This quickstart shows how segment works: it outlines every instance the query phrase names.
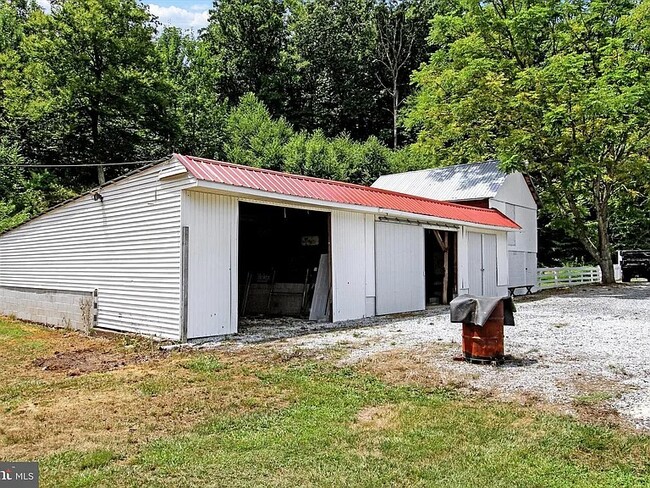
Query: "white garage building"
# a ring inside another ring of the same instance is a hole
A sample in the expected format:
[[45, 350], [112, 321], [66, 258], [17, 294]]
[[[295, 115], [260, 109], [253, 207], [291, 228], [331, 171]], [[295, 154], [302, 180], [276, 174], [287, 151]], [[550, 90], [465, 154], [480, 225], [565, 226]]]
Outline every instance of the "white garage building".
[[[509, 280], [508, 284], [510, 288], [521, 287], [516, 290], [518, 294], [526, 292], [526, 287], [533, 289], [537, 283], [537, 211], [540, 200], [530, 177], [519, 172], [507, 174], [499, 169], [496, 161], [492, 160], [483, 163], [465, 164], [382, 176], [371, 186], [378, 188], [484, 208], [497, 209], [519, 224], [521, 231], [508, 233], [507, 243], [509, 266]], [[495, 259], [491, 254], [492, 243], [485, 247], [485, 236], [470, 236], [469, 248], [476, 258], [470, 259], [471, 276], [478, 277], [479, 273], [480, 256], [487, 260]], [[488, 294], [479, 281], [470, 279], [469, 292], [476, 295]]]
[[[42, 323], [143, 333], [176, 340], [197, 339], [236, 333], [241, 316], [295, 315], [320, 320], [342, 321], [376, 315], [424, 309], [427, 302], [446, 302], [450, 297], [470, 291], [478, 279], [485, 294], [504, 295], [508, 282], [508, 232], [520, 228], [499, 211], [441, 202], [379, 189], [264, 170], [175, 154], [168, 161], [145, 167], [53, 209], [0, 236], [0, 313]], [[481, 259], [482, 273], [476, 275], [475, 259]], [[477, 242], [481, 242], [481, 255], [476, 255]]]

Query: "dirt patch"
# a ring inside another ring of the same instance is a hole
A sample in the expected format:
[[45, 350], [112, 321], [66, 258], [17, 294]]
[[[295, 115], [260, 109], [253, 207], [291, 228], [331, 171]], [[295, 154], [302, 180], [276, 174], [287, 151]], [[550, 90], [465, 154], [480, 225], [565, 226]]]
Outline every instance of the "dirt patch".
[[446, 359], [451, 361], [452, 354], [450, 348], [443, 345], [434, 345], [429, 347], [421, 347], [413, 349], [403, 349], [388, 351], [376, 354], [358, 363], [358, 367], [362, 370], [380, 378], [390, 384], [436, 388], [460, 388], [465, 387], [472, 381], [472, 376], [444, 370], [438, 367], [442, 357], [450, 356]]
[[151, 360], [152, 356], [140, 355], [129, 355], [113, 351], [101, 351], [94, 349], [83, 349], [63, 352], [56, 351], [51, 357], [38, 358], [33, 361], [32, 365], [45, 371], [60, 372], [65, 372], [69, 376], [75, 376], [86, 373], [111, 371], [125, 366], [129, 364], [137, 364]]
[[[31, 391], [24, 391], [11, 400], [4, 412], [0, 411], [0, 458], [34, 458], [65, 450], [91, 450], [108, 445], [125, 454], [136, 451], [140, 445], [159, 438], [185, 431], [212, 419], [258, 411], [270, 412], [283, 408], [293, 401], [294, 391], [262, 380], [258, 377], [265, 367], [238, 359], [237, 354], [222, 354], [214, 355], [223, 366], [218, 371], [196, 371], [188, 368], [186, 362], [207, 353], [171, 354], [168, 358], [135, 364], [128, 358], [99, 353], [103, 360], [98, 362], [101, 368], [116, 367], [112, 370], [91, 375], [74, 376], [50, 374]], [[73, 366], [65, 362], [62, 367]]]
[[364, 408], [359, 411], [355, 419], [355, 425], [364, 429], [377, 430], [387, 430], [397, 427], [397, 422], [398, 414], [394, 405], [380, 405], [378, 406], [369, 406]]

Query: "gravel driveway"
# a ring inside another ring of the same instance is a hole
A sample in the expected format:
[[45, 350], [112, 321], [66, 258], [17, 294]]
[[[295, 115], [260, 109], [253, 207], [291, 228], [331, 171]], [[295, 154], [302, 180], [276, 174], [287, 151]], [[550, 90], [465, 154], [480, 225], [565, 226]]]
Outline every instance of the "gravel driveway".
[[[436, 307], [421, 313], [370, 319], [339, 324], [316, 324], [295, 320], [257, 320], [234, 339], [235, 347], [249, 343], [268, 342], [282, 350], [339, 351], [342, 363], [374, 365], [415, 378], [436, 377], [446, 383], [460, 384], [470, 390], [506, 398], [532, 398], [558, 405], [569, 411], [580, 405], [596, 405], [613, 409], [640, 429], [650, 429], [650, 283], [633, 283], [608, 287], [598, 286], [549, 291], [534, 296], [517, 298], [516, 327], [505, 327], [505, 349], [515, 360], [500, 366], [480, 366], [452, 360], [460, 354], [461, 325], [449, 323], [449, 307]], [[402, 362], [390, 363], [400, 356]]]

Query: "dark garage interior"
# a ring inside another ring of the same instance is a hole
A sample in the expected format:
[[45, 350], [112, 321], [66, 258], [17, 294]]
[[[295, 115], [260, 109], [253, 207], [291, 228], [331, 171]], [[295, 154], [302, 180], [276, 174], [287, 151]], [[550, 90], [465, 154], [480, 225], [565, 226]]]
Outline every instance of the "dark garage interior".
[[425, 279], [426, 305], [447, 304], [457, 295], [457, 237], [455, 232], [425, 229]]
[[239, 312], [241, 317], [298, 317], [319, 320], [327, 319], [330, 312], [329, 247], [329, 213], [268, 205], [239, 202]]

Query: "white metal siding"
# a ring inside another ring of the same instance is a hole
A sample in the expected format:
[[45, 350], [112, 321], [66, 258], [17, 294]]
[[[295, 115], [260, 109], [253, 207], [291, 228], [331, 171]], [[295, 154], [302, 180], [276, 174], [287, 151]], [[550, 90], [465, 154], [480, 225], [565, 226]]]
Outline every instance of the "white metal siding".
[[507, 234], [506, 232], [498, 232], [495, 234], [496, 240], [496, 249], [497, 255], [496, 260], [497, 286], [507, 288], [509, 281], [509, 266], [508, 257]]
[[410, 311], [421, 310], [425, 309], [424, 244], [424, 230], [421, 226], [383, 222], [377, 222], [375, 226], [376, 266], [376, 307], [377, 315]]
[[238, 202], [234, 198], [211, 193], [192, 191], [185, 191], [183, 201], [183, 226], [189, 226], [188, 301], [188, 323], [187, 338], [191, 339], [229, 334], [237, 332], [237, 266]]
[[332, 278], [333, 282], [333, 321], [341, 321], [361, 318], [366, 315], [366, 274], [365, 215], [360, 213], [341, 211], [332, 211], [331, 216]]
[[497, 235], [471, 232], [468, 232], [468, 260], [469, 294], [481, 296], [501, 296], [504, 292], [503, 287], [498, 285], [497, 280], [497, 270], [498, 266], [504, 266], [507, 271], [507, 263], [503, 263], [503, 259], [498, 259], [497, 239]]
[[[505, 205], [505, 215], [516, 222], [516, 217], [515, 213], [516, 206], [511, 204], [507, 203]], [[517, 239], [519, 232], [508, 232], [507, 238], [508, 246], [511, 247], [515, 247], [517, 244]]]
[[458, 295], [460, 295], [469, 293], [468, 289], [469, 285], [468, 268], [468, 234], [465, 227], [461, 227], [457, 233], [457, 251], [456, 249], [457, 263]]
[[522, 227], [522, 231], [518, 234], [516, 243], [516, 251], [537, 252], [537, 210], [523, 207], [515, 207], [515, 215], [513, 219]]
[[90, 194], [56, 209], [0, 237], [0, 285], [67, 290], [98, 290], [98, 327], [178, 338], [180, 334], [180, 239], [181, 226], [180, 189], [189, 182], [184, 177], [162, 183], [158, 177], [162, 167], [156, 166], [101, 189], [103, 202], [93, 200]]
[[[522, 230], [518, 232], [508, 232], [508, 262], [510, 275], [507, 281], [507, 285], [513, 287], [527, 285], [534, 285], [536, 282], [536, 277], [531, 273], [527, 274], [527, 262], [536, 262], [536, 257], [519, 257], [531, 253], [537, 254], [537, 210], [534, 208], [530, 208], [493, 199], [490, 202], [491, 207], [501, 211], [511, 218], [521, 226]], [[499, 276], [499, 285], [505, 285], [501, 278], [501, 273]], [[511, 193], [515, 190], [511, 184]], [[519, 201], [516, 195], [512, 199]]]
[[491, 197], [494, 199], [499, 201], [506, 202], [521, 207], [536, 209], [537, 205], [525, 179], [521, 173], [515, 172], [507, 175], [502, 183], [499, 187], [497, 192]]

